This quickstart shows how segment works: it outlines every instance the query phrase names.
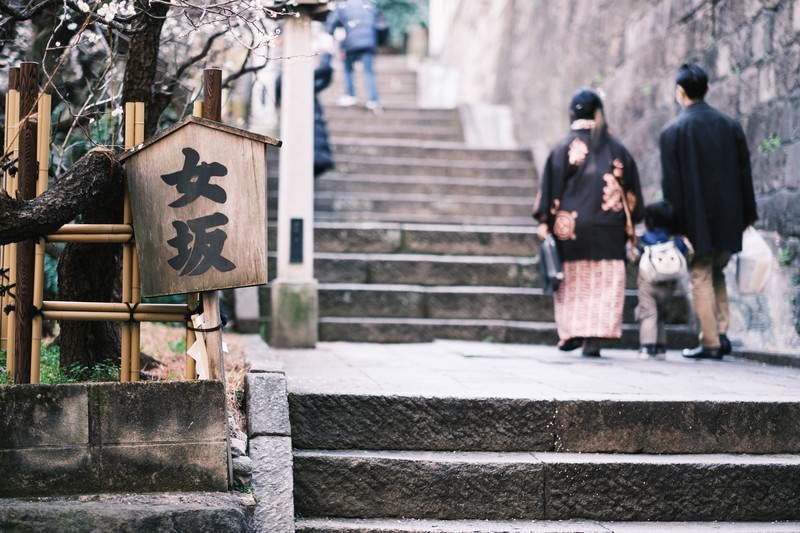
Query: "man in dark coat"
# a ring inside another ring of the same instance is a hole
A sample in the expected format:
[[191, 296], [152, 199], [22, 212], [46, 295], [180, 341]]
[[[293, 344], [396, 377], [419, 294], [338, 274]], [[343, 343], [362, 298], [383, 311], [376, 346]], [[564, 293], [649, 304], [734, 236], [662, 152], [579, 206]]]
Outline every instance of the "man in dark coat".
[[756, 204], [752, 181], [749, 151], [743, 130], [736, 121], [705, 103], [704, 98], [708, 88], [708, 78], [702, 67], [684, 64], [679, 70], [676, 80], [676, 99], [684, 110], [661, 134], [660, 141], [664, 197], [674, 206], [679, 231], [688, 237], [696, 251], [691, 267], [694, 303], [701, 329], [700, 346], [683, 352], [684, 357], [718, 359], [732, 350], [727, 335], [729, 315], [727, 294], [723, 270], [733, 253], [741, 251], [743, 231], [757, 220]]

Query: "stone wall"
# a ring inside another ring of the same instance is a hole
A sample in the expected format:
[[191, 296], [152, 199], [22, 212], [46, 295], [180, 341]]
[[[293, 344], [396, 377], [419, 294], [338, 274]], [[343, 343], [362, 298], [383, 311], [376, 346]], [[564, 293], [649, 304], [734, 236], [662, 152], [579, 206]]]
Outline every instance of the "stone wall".
[[163, 383], [118, 383], [51, 385], [0, 385], [0, 497], [126, 492], [206, 490], [227, 491], [228, 483], [224, 390], [221, 382], [213, 381]]
[[708, 102], [743, 122], [750, 146], [763, 228], [775, 229], [785, 236], [800, 236], [800, 0], [576, 0], [553, 2], [541, 0], [460, 0], [459, 9], [450, 21], [445, 44], [438, 59], [460, 73], [460, 101], [505, 104], [512, 106], [518, 142], [532, 147], [540, 165], [548, 147], [567, 131], [567, 106], [571, 94], [581, 86], [594, 85], [605, 94], [609, 125], [632, 151], [640, 167], [648, 200], [659, 195], [661, 174], [657, 145], [659, 130], [679, 112], [673, 98], [676, 67], [687, 61], [699, 62], [712, 78]]

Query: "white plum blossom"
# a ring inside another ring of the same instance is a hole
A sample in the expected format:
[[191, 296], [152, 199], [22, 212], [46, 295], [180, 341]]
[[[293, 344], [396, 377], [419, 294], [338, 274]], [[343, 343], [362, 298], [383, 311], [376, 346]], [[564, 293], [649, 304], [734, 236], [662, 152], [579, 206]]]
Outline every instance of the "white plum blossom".
[[84, 13], [88, 13], [90, 11], [90, 7], [88, 3], [83, 0], [78, 0], [77, 5], [78, 9], [82, 12]]

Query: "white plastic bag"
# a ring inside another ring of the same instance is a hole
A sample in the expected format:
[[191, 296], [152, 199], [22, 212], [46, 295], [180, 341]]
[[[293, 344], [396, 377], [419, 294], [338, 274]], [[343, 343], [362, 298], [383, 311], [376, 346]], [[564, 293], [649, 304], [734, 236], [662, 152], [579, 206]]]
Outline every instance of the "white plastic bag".
[[772, 260], [772, 253], [770, 248], [758, 231], [750, 227], [743, 233], [742, 250], [738, 255], [736, 263], [737, 271], [736, 276], [739, 293], [744, 295], [749, 294], [760, 294], [765, 288], [769, 277]]

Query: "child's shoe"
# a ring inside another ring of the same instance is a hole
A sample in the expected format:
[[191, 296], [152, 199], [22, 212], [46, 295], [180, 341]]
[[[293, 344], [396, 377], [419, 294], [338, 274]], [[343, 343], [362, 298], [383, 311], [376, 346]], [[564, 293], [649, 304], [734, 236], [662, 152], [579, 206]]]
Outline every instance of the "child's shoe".
[[640, 360], [665, 360], [665, 351], [659, 351], [658, 345], [652, 344], [649, 344], [640, 346], [639, 355]]

